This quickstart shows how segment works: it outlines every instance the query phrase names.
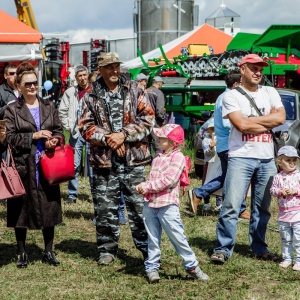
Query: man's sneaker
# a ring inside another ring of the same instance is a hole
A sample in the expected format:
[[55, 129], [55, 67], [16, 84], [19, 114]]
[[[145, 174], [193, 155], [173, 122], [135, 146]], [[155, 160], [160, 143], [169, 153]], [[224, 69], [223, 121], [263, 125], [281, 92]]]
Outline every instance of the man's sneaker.
[[110, 265], [115, 259], [115, 257], [111, 254], [101, 254], [98, 261], [98, 265]]
[[188, 194], [191, 206], [193, 213], [195, 213], [196, 215], [198, 206], [199, 205], [201, 201], [202, 200], [198, 198], [195, 194], [193, 190], [189, 190]]
[[251, 215], [249, 211], [248, 210], [244, 210], [239, 216], [239, 218], [243, 219], [250, 220]]
[[295, 263], [293, 267], [293, 270], [296, 271], [300, 271], [300, 263]]
[[157, 270], [152, 270], [148, 272], [147, 273], [148, 281], [150, 284], [157, 283], [158, 283], [160, 279], [159, 274]]
[[209, 203], [205, 203], [203, 206], [203, 210], [206, 211], [210, 211], [211, 209], [211, 204]]
[[209, 276], [203, 272], [200, 268], [200, 267], [197, 266], [196, 268], [190, 270], [186, 270], [187, 274], [197, 280], [201, 280], [205, 281], [209, 280]]
[[221, 196], [216, 196], [216, 206], [218, 206], [222, 204], [223, 202], [223, 197]]
[[120, 209], [119, 212], [119, 224], [122, 225], [123, 225], [127, 224], [127, 220], [124, 213], [124, 212], [125, 211]]

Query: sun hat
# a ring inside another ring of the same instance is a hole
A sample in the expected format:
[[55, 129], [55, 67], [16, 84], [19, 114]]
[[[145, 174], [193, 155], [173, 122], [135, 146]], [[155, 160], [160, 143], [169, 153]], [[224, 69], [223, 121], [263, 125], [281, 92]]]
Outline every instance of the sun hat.
[[206, 123], [206, 127], [204, 127], [202, 128], [206, 128], [205, 129], [214, 127], [214, 118], [210, 118]]
[[300, 158], [298, 155], [297, 150], [292, 146], [285, 146], [281, 147], [278, 151], [278, 156], [283, 155], [287, 156], [288, 157], [295, 157]]
[[264, 65], [262, 66], [266, 66], [270, 65], [259, 56], [260, 55], [254, 54], [247, 54], [247, 55], [243, 57], [241, 61], [238, 65], [239, 67], [246, 63], [250, 63], [254, 64], [257, 63], [261, 63]]
[[154, 128], [153, 131], [156, 136], [164, 138], [168, 138], [173, 141], [178, 145], [182, 144], [184, 140], [184, 131], [180, 125], [176, 124], [167, 124], [160, 128]]

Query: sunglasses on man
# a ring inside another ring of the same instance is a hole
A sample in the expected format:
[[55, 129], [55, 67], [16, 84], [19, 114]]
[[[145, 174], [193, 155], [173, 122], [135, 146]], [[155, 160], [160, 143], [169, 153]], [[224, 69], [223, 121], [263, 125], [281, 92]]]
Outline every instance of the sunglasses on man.
[[16, 72], [8, 72], [9, 75], [12, 76], [16, 74]]

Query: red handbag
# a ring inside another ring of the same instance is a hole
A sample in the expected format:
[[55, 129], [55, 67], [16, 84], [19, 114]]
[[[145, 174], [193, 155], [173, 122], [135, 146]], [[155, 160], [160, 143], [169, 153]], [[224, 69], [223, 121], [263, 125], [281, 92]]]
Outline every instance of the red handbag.
[[47, 149], [42, 152], [40, 159], [40, 164], [44, 178], [51, 185], [55, 185], [69, 181], [75, 178], [74, 157], [74, 149], [69, 145], [65, 145], [62, 136], [55, 136], [50, 139], [56, 138], [60, 140], [60, 145], [55, 147], [54, 149]]
[[6, 161], [2, 159], [0, 171], [0, 200], [8, 199], [12, 198], [16, 198], [26, 194], [26, 192], [20, 177], [17, 170], [16, 169], [10, 146], [8, 145]]

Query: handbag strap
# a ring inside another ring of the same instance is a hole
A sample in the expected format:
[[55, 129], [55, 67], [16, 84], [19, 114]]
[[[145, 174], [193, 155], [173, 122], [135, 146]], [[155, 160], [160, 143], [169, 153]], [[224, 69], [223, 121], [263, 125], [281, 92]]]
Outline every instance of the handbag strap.
[[7, 166], [11, 165], [14, 169], [15, 168], [15, 164], [11, 149], [10, 145], [8, 144], [7, 150], [6, 161], [6, 166]]
[[8, 143], [7, 152], [6, 161], [3, 159], [2, 159], [0, 171], [5, 175], [1, 175], [6, 177], [7, 181], [6, 181], [9, 186], [11, 191], [15, 191], [15, 188], [13, 183], [13, 179], [9, 171], [8, 171], [10, 160], [11, 162], [11, 168], [16, 171], [15, 165], [11, 150], [10, 146]]
[[[65, 146], [63, 137], [61, 136], [53, 136], [47, 139], [48, 141], [53, 139], [56, 138], [59, 140], [60, 146], [62, 150], [64, 150], [64, 146]], [[45, 152], [49, 151], [53, 151], [56, 149], [52, 148], [54, 149], [45, 149], [41, 152], [39, 156], [39, 160], [41, 160], [45, 154]]]
[[63, 148], [64, 150], [64, 140], [62, 136], [53, 136], [47, 139], [50, 140], [57, 138], [55, 139], [58, 139], [62, 150]]
[[[246, 91], [239, 86], [235, 88], [235, 89], [247, 98], [252, 106], [255, 110], [259, 116], [263, 116], [263, 114], [261, 112], [258, 108], [253, 98], [247, 93], [246, 92]], [[275, 133], [271, 130], [268, 131], [271, 133], [273, 140], [276, 144], [278, 144]]]

